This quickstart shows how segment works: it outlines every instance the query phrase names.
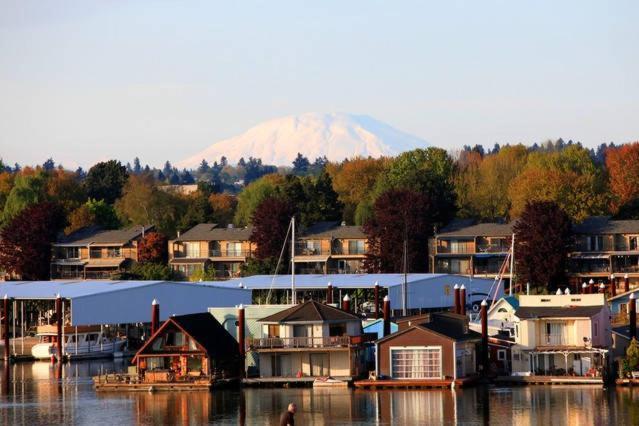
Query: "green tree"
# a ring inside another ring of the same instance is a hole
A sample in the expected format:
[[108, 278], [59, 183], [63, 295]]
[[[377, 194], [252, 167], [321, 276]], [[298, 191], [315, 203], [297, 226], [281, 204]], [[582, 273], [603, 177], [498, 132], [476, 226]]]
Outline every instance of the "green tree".
[[36, 204], [45, 200], [45, 176], [41, 173], [31, 174], [27, 175], [22, 173], [15, 177], [13, 186], [7, 197], [4, 207], [3, 216], [3, 223], [7, 223], [28, 206]]
[[258, 179], [247, 186], [244, 189], [237, 197], [238, 202], [234, 220], [235, 224], [239, 226], [245, 226], [249, 223], [254, 211], [262, 201], [271, 196], [275, 195], [278, 186], [285, 182], [285, 177], [275, 174], [270, 174]]
[[98, 200], [90, 199], [85, 203], [68, 214], [68, 226], [64, 229], [67, 235], [80, 229], [89, 226], [96, 225], [103, 229], [116, 229], [121, 225], [113, 206], [108, 204], [103, 200]]
[[89, 169], [86, 178], [84, 182], [87, 193], [89, 197], [98, 200], [102, 199], [112, 205], [122, 194], [123, 188], [128, 179], [128, 174], [125, 167], [119, 161], [113, 160], [98, 163]]

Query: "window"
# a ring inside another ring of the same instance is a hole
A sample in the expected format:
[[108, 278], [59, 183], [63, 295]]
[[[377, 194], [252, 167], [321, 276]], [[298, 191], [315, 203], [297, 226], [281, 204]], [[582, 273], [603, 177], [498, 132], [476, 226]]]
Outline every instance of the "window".
[[507, 309], [502, 307], [503, 308], [499, 308], [497, 312], [500, 313], [506, 313], [508, 312]]
[[239, 242], [230, 242], [226, 244], [227, 257], [228, 256], [241, 256], [242, 252], [242, 244]]
[[102, 258], [102, 249], [98, 247], [99, 248], [90, 248], [90, 258]]
[[119, 247], [111, 247], [107, 249], [107, 257], [112, 258], [117, 258], [121, 257], [121, 248]]
[[80, 258], [79, 248], [77, 247], [65, 247], [67, 248], [62, 248], [59, 252], [59, 257], [60, 257], [64, 259], [76, 259]]
[[341, 336], [346, 335], [346, 324], [342, 323], [343, 324], [330, 324], [329, 327], [329, 336]]
[[588, 236], [587, 238], [588, 250], [591, 251], [602, 251], [604, 247], [603, 240], [603, 236], [599, 235], [594, 235], [596, 236]]
[[519, 361], [521, 360], [521, 356], [520, 352], [514, 352], [513, 355], [513, 361]]
[[321, 254], [321, 242], [317, 240], [307, 240], [306, 243], [305, 250], [303, 254], [306, 255], [317, 255]]
[[189, 258], [199, 258], [200, 256], [200, 244], [197, 242], [186, 242], [185, 244], [184, 242], [186, 257]]
[[500, 361], [502, 361], [506, 360], [506, 350], [503, 350], [501, 349], [497, 351], [497, 359]]
[[422, 348], [390, 348], [391, 368], [391, 374], [392, 378], [405, 379], [419, 379], [442, 378], [441, 363], [441, 347], [424, 347]]
[[364, 240], [350, 240], [348, 243], [349, 250], [349, 254], [364, 254], [365, 252], [364, 243], [365, 245]]
[[279, 338], [280, 336], [280, 325], [275, 324], [272, 324], [268, 325], [268, 337], [275, 338]]
[[639, 248], [639, 236], [630, 236], [629, 239], [629, 250], [634, 251], [638, 250]]

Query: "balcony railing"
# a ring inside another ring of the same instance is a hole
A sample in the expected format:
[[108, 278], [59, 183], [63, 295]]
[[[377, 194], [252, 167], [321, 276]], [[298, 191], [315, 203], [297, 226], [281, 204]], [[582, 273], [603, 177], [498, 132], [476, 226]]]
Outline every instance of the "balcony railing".
[[543, 334], [541, 339], [542, 343], [542, 346], [570, 346], [570, 340], [561, 334], [550, 333], [552, 334]]
[[626, 266], [618, 265], [613, 265], [613, 272], [634, 273], [639, 273], [639, 265], [630, 265]]
[[250, 349], [276, 349], [280, 348], [284, 349], [307, 348], [340, 347], [346, 347], [363, 343], [370, 340], [365, 336], [332, 336], [328, 337], [299, 337], [281, 338], [277, 337], [259, 338], [251, 338], [247, 339], [247, 344]]
[[319, 248], [303, 246], [296, 246], [295, 250], [296, 256], [327, 256], [331, 254], [330, 250]]
[[505, 253], [509, 251], [510, 249], [510, 245], [502, 244], [478, 244], [477, 247], [477, 252], [480, 253]]
[[333, 255], [364, 255], [367, 253], [366, 252], [365, 248], [359, 247], [333, 247], [332, 252]]
[[239, 250], [231, 249], [210, 249], [209, 252], [209, 257], [247, 257], [251, 255], [251, 251], [238, 249]]
[[437, 254], [471, 254], [475, 252], [475, 247], [473, 243], [469, 243], [467, 244], [460, 244], [451, 246], [447, 246], [441, 245], [437, 246]]

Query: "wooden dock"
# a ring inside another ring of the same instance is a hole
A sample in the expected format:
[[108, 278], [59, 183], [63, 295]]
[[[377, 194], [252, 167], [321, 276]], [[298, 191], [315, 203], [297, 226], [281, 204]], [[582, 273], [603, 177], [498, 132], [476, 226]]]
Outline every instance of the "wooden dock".
[[209, 391], [215, 389], [232, 387], [238, 385], [240, 382], [239, 378], [221, 379], [207, 379], [188, 381], [167, 381], [157, 382], [139, 381], [137, 376], [133, 376], [124, 374], [107, 374], [93, 377], [94, 389], [99, 392], [120, 392], [124, 391], [129, 392], [184, 391]]
[[395, 379], [359, 380], [354, 382], [354, 386], [359, 389], [394, 389], [398, 388], [405, 389], [434, 388], [467, 387], [474, 385], [480, 380], [479, 376], [474, 376], [470, 377], [455, 379]]
[[494, 379], [494, 382], [498, 384], [519, 385], [603, 385], [604, 383], [603, 378], [599, 377], [564, 376], [499, 376]]
[[618, 386], [631, 386], [629, 387], [639, 386], [639, 379], [632, 379], [626, 378], [624, 379], [617, 379], [614, 383]]

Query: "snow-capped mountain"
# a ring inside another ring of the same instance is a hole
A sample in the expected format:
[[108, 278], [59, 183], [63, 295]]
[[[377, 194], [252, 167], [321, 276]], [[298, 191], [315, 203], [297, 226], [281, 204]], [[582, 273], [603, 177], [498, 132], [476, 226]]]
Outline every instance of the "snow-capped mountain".
[[196, 168], [204, 158], [209, 162], [218, 161], [224, 155], [232, 165], [242, 158], [252, 157], [261, 158], [265, 164], [290, 165], [299, 152], [313, 161], [316, 157], [326, 156], [329, 160], [338, 161], [356, 156], [392, 156], [411, 149], [428, 146], [426, 141], [403, 132], [368, 116], [342, 113], [309, 113], [300, 115], [278, 118], [264, 122], [235, 137], [217, 142], [200, 152], [178, 163], [179, 168]]

